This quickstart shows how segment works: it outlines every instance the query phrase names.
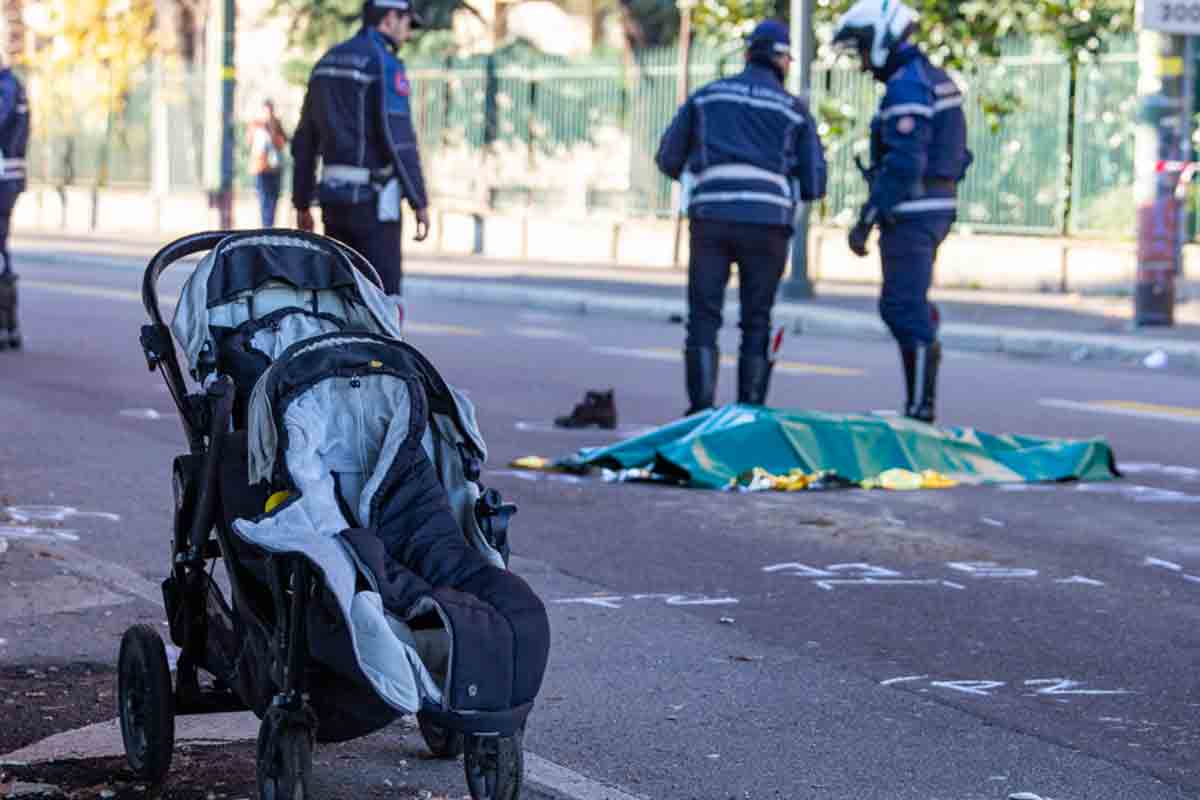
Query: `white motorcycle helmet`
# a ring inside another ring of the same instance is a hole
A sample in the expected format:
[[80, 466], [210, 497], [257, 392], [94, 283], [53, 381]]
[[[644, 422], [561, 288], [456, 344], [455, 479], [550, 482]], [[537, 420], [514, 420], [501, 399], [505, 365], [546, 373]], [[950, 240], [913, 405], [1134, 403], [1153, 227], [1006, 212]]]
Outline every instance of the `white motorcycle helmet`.
[[919, 17], [916, 11], [897, 0], [859, 0], [839, 18], [833, 35], [833, 44], [840, 49], [847, 49], [859, 53], [877, 75], [885, 66], [893, 49], [911, 33]]

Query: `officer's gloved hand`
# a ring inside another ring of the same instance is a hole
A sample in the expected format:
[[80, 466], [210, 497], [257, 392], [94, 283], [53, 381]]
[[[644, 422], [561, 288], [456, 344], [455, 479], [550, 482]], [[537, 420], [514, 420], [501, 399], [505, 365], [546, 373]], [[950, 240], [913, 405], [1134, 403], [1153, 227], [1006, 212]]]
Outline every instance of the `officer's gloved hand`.
[[871, 226], [863, 223], [860, 221], [851, 228], [848, 235], [848, 239], [849, 249], [856, 255], [860, 257], [864, 257], [868, 255], [867, 243], [871, 230]]
[[864, 257], [868, 254], [867, 243], [871, 230], [876, 220], [877, 212], [873, 207], [868, 206], [863, 209], [858, 220], [850, 230], [848, 236], [849, 249], [857, 256]]

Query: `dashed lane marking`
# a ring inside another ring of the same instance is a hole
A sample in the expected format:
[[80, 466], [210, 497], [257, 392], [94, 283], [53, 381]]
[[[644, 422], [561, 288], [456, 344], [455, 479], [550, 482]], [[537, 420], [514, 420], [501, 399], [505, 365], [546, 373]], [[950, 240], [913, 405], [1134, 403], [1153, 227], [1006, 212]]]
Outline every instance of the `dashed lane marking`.
[[[29, 288], [40, 289], [82, 296], [141, 303], [142, 299], [141, 293], [137, 291], [93, 286], [82, 284], [21, 279], [22, 286]], [[159, 298], [160, 305], [177, 302], [178, 296], [161, 294]]]
[[426, 323], [405, 320], [402, 329], [405, 333], [414, 333], [432, 335], [471, 336], [480, 336], [484, 334], [480, 329], [448, 324]]
[[1200, 408], [1195, 408], [1165, 405], [1133, 401], [1114, 400], [1085, 402], [1056, 398], [1041, 398], [1038, 402], [1040, 406], [1134, 417], [1148, 419], [1162, 420], [1190, 424], [1200, 424]]
[[[781, 360], [775, 362], [775, 373], [802, 375], [820, 375], [838, 377], [860, 377], [866, 374], [865, 370], [857, 368], [849, 368], [802, 362]], [[592, 347], [594, 352], [652, 360], [678, 362], [683, 359], [680, 350], [669, 348], [628, 348], [601, 346]], [[721, 358], [722, 365], [728, 367], [737, 365], [736, 356], [728, 355]]]

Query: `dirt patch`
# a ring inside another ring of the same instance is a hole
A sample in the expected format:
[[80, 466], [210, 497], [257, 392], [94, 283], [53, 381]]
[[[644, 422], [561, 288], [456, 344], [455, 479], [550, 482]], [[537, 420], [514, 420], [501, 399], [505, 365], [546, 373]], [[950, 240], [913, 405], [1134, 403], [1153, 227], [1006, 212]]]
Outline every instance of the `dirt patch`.
[[52, 735], [116, 717], [116, 673], [111, 667], [93, 664], [65, 664], [30, 667], [9, 665], [0, 667], [0, 717], [5, 721], [0, 727], [0, 754], [11, 752]]
[[[257, 797], [254, 742], [244, 742], [219, 746], [180, 747], [174, 753], [170, 770], [163, 785], [158, 788], [137, 780], [123, 757], [99, 758], [47, 763], [29, 766], [0, 768], [0, 798], [6, 797], [6, 787], [15, 784], [47, 784], [61, 790], [55, 796], [73, 800], [252, 800]], [[447, 795], [397, 781], [364, 786], [356, 780], [330, 793], [328, 786], [322, 786], [320, 796], [326, 800], [361, 800], [365, 797], [392, 800], [459, 800], [466, 792]], [[313, 770], [346, 769], [346, 765], [324, 766], [319, 749]]]
[[71, 800], [145, 800], [149, 798], [162, 798], [166, 800], [233, 800], [254, 798], [256, 794], [253, 742], [217, 747], [180, 748], [175, 751], [165, 785], [156, 788], [137, 780], [123, 757], [98, 758], [56, 762], [20, 767], [4, 767], [7, 777], [0, 777], [0, 797], [4, 797], [3, 782], [39, 783], [57, 786], [62, 795]]

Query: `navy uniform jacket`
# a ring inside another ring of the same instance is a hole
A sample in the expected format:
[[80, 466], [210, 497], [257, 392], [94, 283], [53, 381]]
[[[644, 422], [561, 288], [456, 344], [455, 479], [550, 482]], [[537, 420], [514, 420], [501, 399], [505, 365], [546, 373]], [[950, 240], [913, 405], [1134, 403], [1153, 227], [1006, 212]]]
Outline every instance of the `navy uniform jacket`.
[[18, 194], [26, 189], [26, 153], [30, 130], [28, 101], [24, 87], [9, 68], [0, 69], [0, 192]]
[[884, 97], [871, 124], [871, 157], [869, 205], [882, 215], [896, 217], [930, 213], [954, 213], [956, 209], [956, 186], [963, 178], [973, 158], [967, 147], [963, 97], [956, 83], [942, 70], [932, 65], [915, 45], [903, 45], [894, 57], [898, 66], [887, 81]]
[[[293, 200], [296, 208], [307, 209], [315, 199], [323, 206], [373, 201], [378, 190], [393, 177], [398, 177], [403, 195], [415, 210], [428, 205], [410, 107], [410, 87], [403, 63], [392, 54], [382, 33], [364, 26], [357, 35], [329, 50], [313, 68], [291, 149], [295, 164]], [[316, 172], [318, 157], [323, 164], [319, 184]]]
[[663, 136], [655, 159], [661, 172], [678, 180], [685, 168], [695, 176], [688, 211], [692, 219], [710, 219], [748, 223], [793, 226], [797, 200], [808, 202], [824, 197], [826, 186], [826, 162], [815, 124], [806, 104], [788, 93], [771, 69], [751, 64], [738, 76], [713, 82], [696, 91], [679, 110]]

